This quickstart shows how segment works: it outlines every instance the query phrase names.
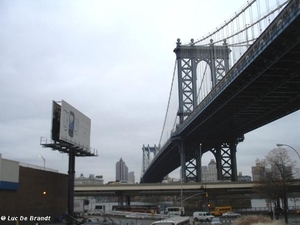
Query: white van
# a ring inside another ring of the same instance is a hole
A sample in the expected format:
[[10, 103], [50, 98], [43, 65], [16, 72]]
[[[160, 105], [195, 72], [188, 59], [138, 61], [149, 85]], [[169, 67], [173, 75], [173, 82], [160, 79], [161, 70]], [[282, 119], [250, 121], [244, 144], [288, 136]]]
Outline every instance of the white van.
[[184, 207], [167, 207], [165, 210], [165, 214], [169, 215], [170, 216], [184, 216], [185, 214], [185, 212]]
[[210, 221], [215, 217], [208, 212], [204, 212], [198, 211], [193, 213], [193, 217], [195, 221]]

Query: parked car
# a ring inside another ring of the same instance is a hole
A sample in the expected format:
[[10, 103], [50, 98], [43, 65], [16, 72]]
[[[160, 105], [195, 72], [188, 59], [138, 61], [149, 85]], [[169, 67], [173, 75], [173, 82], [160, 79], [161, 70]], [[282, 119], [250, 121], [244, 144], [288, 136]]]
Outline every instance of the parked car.
[[227, 212], [222, 214], [222, 217], [229, 218], [229, 217], [232, 218], [239, 217], [242, 215], [240, 213], [236, 213], [231, 211], [232, 212]]
[[223, 223], [221, 222], [219, 217], [214, 217], [213, 219], [212, 217], [211, 224], [212, 225], [220, 225]]

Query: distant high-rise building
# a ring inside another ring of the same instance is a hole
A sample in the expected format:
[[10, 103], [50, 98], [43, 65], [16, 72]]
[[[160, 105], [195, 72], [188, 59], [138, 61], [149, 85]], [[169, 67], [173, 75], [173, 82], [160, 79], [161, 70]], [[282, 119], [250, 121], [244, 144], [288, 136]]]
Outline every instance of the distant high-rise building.
[[291, 166], [287, 166], [280, 164], [273, 164], [269, 167], [267, 168], [259, 163], [256, 163], [256, 166], [253, 166], [252, 169], [252, 173], [253, 181], [261, 181], [266, 179], [267, 178], [267, 174], [272, 174], [272, 179], [282, 179], [283, 176], [286, 177], [292, 178], [292, 168]]
[[253, 181], [260, 181], [264, 179], [265, 179], [266, 175], [266, 171], [265, 167], [261, 165], [261, 164], [257, 162], [256, 165], [257, 166], [252, 166], [252, 177]]
[[128, 182], [134, 184], [135, 182], [135, 178], [134, 171], [130, 171], [128, 174]]
[[216, 182], [217, 180], [217, 172], [216, 163], [214, 159], [211, 159], [211, 160], [208, 165], [209, 166], [202, 166], [202, 181], [205, 182]]
[[116, 164], [116, 181], [128, 181], [128, 168], [122, 158], [120, 158], [120, 159]]

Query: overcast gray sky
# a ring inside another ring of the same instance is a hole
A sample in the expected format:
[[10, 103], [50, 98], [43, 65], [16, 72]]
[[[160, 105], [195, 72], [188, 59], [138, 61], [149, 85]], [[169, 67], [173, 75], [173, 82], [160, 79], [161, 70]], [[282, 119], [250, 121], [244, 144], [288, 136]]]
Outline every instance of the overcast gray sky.
[[[175, 59], [174, 49], [178, 38], [187, 43], [192, 38], [197, 39], [206, 34], [221, 23], [244, 5], [247, 1], [233, 0], [224, 1], [218, 0], [202, 1], [154, 0], [136, 1], [132, 0], [90, 1], [77, 1], [1, 0], [0, 5], [0, 94], [1, 111], [0, 122], [0, 154], [5, 158], [43, 167], [43, 160], [38, 157], [40, 153], [46, 160], [46, 167], [58, 170], [63, 173], [68, 172], [68, 155], [40, 147], [40, 137], [50, 138], [52, 100], [59, 101], [63, 99], [89, 117], [92, 121], [91, 138], [91, 146], [98, 150], [99, 157], [76, 158], [76, 175], [103, 175], [105, 182], [115, 180], [115, 164], [122, 157], [130, 171], [135, 171], [136, 181], [139, 181], [142, 165], [142, 146], [158, 144], [165, 115]], [[251, 175], [251, 166], [255, 164], [255, 158], [262, 158], [279, 142], [286, 143], [300, 150], [299, 135], [300, 111], [285, 118], [245, 135], [245, 141], [239, 145], [237, 154], [238, 168], [245, 175]], [[209, 154], [204, 156], [203, 164], [207, 164], [211, 158]], [[296, 153], [291, 151], [291, 155], [297, 159]]]

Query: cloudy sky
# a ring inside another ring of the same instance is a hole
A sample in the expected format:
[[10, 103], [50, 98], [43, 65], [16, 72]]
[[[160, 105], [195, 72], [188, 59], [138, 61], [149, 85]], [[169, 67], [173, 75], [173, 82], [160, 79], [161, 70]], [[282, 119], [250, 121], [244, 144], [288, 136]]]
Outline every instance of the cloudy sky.
[[[98, 150], [98, 157], [76, 158], [76, 175], [103, 175], [105, 182], [115, 180], [115, 164], [122, 157], [130, 171], [135, 171], [136, 178], [139, 182], [142, 166], [142, 146], [158, 144], [164, 120], [175, 59], [174, 49], [178, 38], [187, 43], [192, 38], [196, 39], [202, 37], [244, 5], [247, 1], [233, 0], [224, 1], [218, 0], [203, 1], [191, 0], [184, 1], [172, 0], [147, 0], [143, 1], [127, 0], [96, 1], [58, 0], [45, 1], [33, 0], [1, 0], [0, 5], [0, 101], [1, 106], [0, 121], [0, 152], [3, 158], [43, 167], [43, 160], [39, 157], [40, 153], [46, 159], [46, 167], [57, 170], [62, 173], [68, 173], [68, 156], [40, 146], [40, 137], [50, 138], [52, 100], [59, 101], [63, 99], [89, 117], [92, 121], [91, 136], [91, 146]], [[256, 158], [262, 158], [279, 142], [286, 143], [300, 150], [299, 134], [300, 120], [300, 112], [296, 112], [267, 126], [245, 135], [245, 141], [238, 146], [238, 170], [249, 176]], [[202, 164], [207, 164], [212, 157], [207, 153]], [[291, 156], [297, 158], [297, 154], [291, 151]]]

